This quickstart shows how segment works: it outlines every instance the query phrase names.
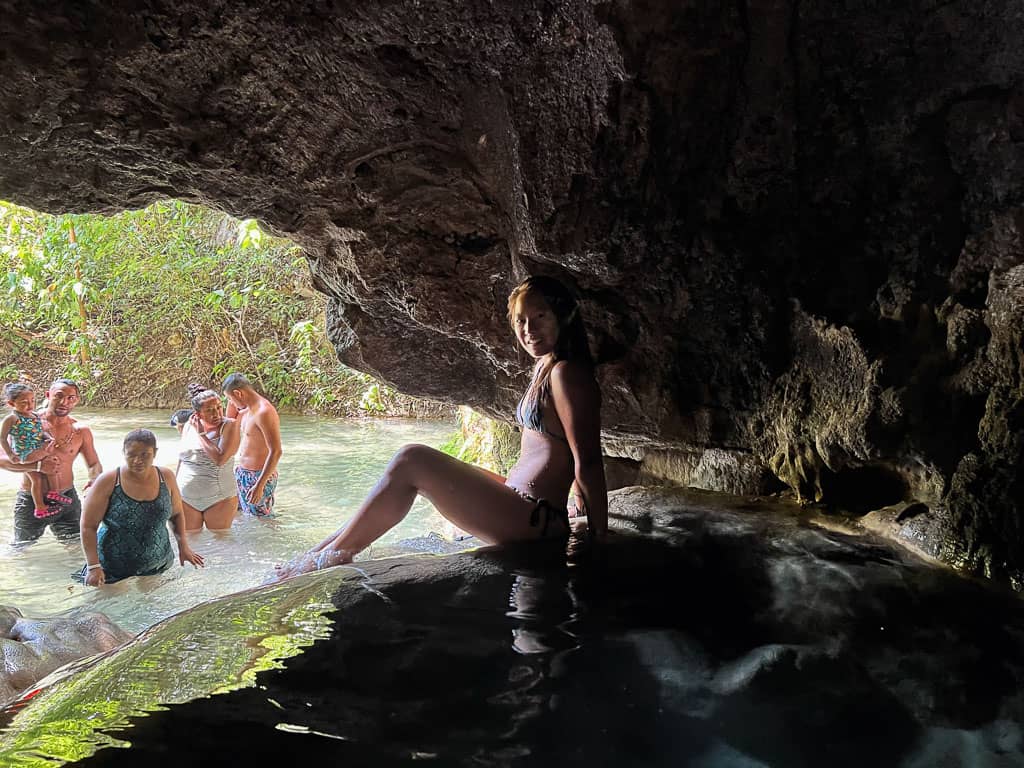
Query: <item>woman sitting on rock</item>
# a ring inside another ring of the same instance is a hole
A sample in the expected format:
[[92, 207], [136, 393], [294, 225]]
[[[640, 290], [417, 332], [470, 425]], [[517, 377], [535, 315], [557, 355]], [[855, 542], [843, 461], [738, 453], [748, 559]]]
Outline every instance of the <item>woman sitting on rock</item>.
[[124, 465], [99, 475], [86, 498], [81, 520], [81, 541], [86, 560], [81, 576], [87, 585], [97, 586], [134, 576], [159, 573], [170, 567], [174, 559], [167, 524], [172, 521], [179, 548], [178, 561], [203, 567], [204, 558], [191, 550], [187, 540], [180, 494], [171, 469], [153, 466], [157, 448], [155, 435], [145, 428], [128, 432], [123, 444]]
[[204, 523], [209, 530], [225, 530], [230, 528], [238, 509], [237, 488], [234, 473], [234, 457], [239, 447], [240, 439], [239, 421], [225, 417], [219, 394], [198, 384], [188, 384], [188, 390], [193, 410], [182, 431], [176, 476], [182, 498], [186, 527], [189, 532], [202, 530]]
[[570, 487], [574, 482], [577, 503], [587, 513], [590, 536], [602, 540], [607, 530], [607, 497], [600, 442], [600, 395], [578, 303], [561, 283], [549, 277], [530, 277], [513, 290], [508, 301], [508, 317], [520, 346], [536, 361], [532, 380], [516, 411], [516, 420], [522, 428], [521, 456], [506, 478], [460, 461], [422, 444], [405, 446], [393, 458], [382, 477], [350, 522], [315, 547], [277, 570], [278, 579], [351, 561], [359, 553], [405, 517], [418, 494], [425, 497], [452, 523], [487, 543], [500, 544], [569, 535], [566, 507]]

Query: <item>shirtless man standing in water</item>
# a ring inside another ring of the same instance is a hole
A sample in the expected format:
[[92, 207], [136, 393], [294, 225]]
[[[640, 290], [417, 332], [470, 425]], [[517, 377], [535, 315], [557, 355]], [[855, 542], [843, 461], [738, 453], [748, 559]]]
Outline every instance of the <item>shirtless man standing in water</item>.
[[240, 420], [241, 441], [236, 457], [235, 476], [238, 489], [239, 506], [243, 513], [260, 517], [272, 514], [275, 499], [274, 495], [278, 479], [277, 465], [282, 453], [279, 417], [275, 407], [255, 390], [245, 375], [236, 372], [231, 374], [224, 380], [222, 388], [231, 405], [237, 409]]
[[[34, 506], [26, 477], [16, 497], [14, 511], [14, 544], [31, 542], [41, 537], [48, 525], [58, 539], [64, 540], [78, 538], [81, 513], [81, 502], [73, 486], [73, 462], [80, 454], [87, 464], [89, 477], [85, 490], [102, 471], [91, 430], [70, 417], [70, 413], [80, 400], [79, 388], [76, 382], [62, 378], [54, 381], [49, 388], [47, 405], [40, 415], [46, 432], [53, 438], [54, 449], [52, 454], [38, 463], [41, 470], [56, 477], [55, 489], [71, 499], [73, 503], [57, 505], [58, 513], [41, 519], [34, 516]], [[37, 469], [37, 464], [24, 465], [11, 462], [3, 456], [0, 460], [0, 468], [19, 473]]]

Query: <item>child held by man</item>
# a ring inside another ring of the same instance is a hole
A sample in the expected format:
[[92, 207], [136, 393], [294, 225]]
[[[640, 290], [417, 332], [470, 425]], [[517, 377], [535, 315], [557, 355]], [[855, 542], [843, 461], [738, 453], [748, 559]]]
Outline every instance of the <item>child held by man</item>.
[[22, 464], [37, 463], [36, 471], [27, 472], [31, 485], [31, 492], [35, 507], [34, 516], [41, 519], [60, 513], [59, 505], [71, 504], [73, 500], [52, 489], [53, 483], [41, 470], [42, 460], [52, 454], [55, 446], [51, 437], [44, 430], [41, 418], [35, 411], [35, 393], [31, 385], [15, 382], [4, 385], [3, 398], [11, 412], [0, 421], [0, 445], [10, 460]]

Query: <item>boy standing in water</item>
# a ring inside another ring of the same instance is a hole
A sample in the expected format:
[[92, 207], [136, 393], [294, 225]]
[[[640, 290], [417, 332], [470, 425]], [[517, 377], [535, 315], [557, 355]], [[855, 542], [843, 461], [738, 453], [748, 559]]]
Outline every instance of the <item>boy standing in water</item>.
[[230, 403], [237, 410], [240, 421], [241, 441], [236, 457], [235, 476], [238, 489], [239, 506], [243, 513], [260, 517], [269, 516], [273, 511], [278, 474], [276, 468], [282, 453], [279, 416], [271, 402], [257, 392], [243, 373], [231, 373], [224, 381], [222, 388]]
[[59, 514], [59, 509], [49, 505], [69, 505], [72, 500], [52, 489], [54, 481], [42, 472], [42, 460], [52, 454], [54, 447], [52, 437], [45, 432], [40, 416], [35, 413], [35, 393], [32, 387], [26, 384], [13, 382], [5, 385], [3, 391], [4, 402], [12, 410], [0, 423], [0, 445], [10, 461], [23, 465], [36, 464], [36, 469], [25, 472], [30, 484], [30, 491], [34, 505], [34, 517], [41, 519]]

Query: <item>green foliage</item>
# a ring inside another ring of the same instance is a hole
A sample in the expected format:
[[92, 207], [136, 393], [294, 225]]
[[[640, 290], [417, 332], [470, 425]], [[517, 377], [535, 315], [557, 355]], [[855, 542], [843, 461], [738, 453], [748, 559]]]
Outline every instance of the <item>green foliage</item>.
[[468, 407], [462, 406], [457, 409], [457, 418], [459, 429], [439, 449], [454, 457], [505, 476], [518, 459], [520, 444], [518, 431], [514, 425], [492, 420], [474, 411]]
[[227, 372], [245, 371], [271, 399], [284, 408], [344, 414], [386, 412], [404, 401], [384, 386], [339, 364], [324, 331], [325, 298], [310, 289], [307, 262], [295, 244], [263, 233], [254, 219], [239, 221], [221, 213], [176, 201], [167, 201], [116, 216], [84, 215], [49, 216], [0, 201], [0, 370], [8, 380], [23, 372], [41, 377], [68, 375], [89, 383], [92, 404], [173, 405], [182, 401], [188, 381], [217, 386]]

